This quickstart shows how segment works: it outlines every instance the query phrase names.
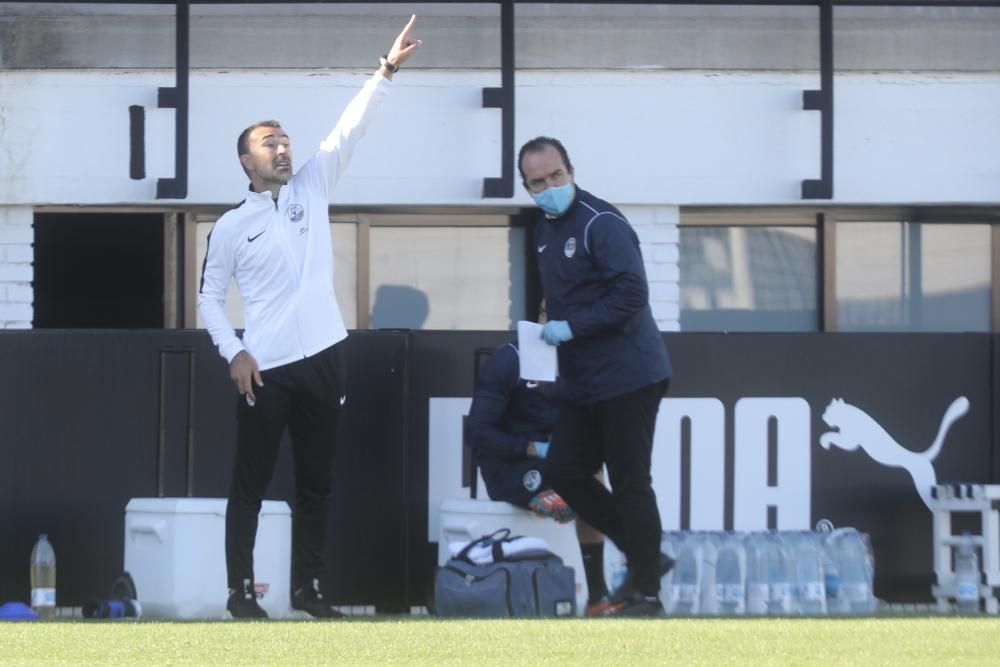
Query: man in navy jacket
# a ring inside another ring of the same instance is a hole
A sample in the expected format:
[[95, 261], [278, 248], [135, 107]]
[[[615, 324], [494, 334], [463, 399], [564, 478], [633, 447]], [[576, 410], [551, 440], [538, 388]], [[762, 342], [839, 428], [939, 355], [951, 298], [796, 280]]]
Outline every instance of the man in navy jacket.
[[[615, 611], [623, 615], [652, 616], [664, 613], [658, 598], [660, 578], [673, 564], [659, 553], [661, 524], [650, 474], [653, 433], [659, 404], [669, 385], [671, 367], [666, 348], [649, 307], [647, 281], [638, 238], [626, 219], [614, 206], [575, 186], [573, 167], [564, 146], [556, 139], [541, 136], [523, 145], [517, 159], [524, 186], [541, 209], [535, 235], [536, 255], [549, 318], [541, 334], [547, 343], [558, 346], [559, 374], [566, 393], [551, 440], [545, 471], [550, 484], [584, 520], [614, 541], [629, 561], [626, 582], [611, 596]], [[600, 484], [592, 475], [606, 464], [612, 491]]]

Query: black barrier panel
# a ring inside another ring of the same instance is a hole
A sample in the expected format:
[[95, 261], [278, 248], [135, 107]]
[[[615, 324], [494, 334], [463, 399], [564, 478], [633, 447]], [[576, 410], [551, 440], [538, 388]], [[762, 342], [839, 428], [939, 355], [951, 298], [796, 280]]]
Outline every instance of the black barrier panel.
[[[706, 490], [705, 483], [686, 475], [680, 485], [690, 494], [721, 494], [723, 527], [732, 528], [748, 503], [737, 496], [737, 481], [748, 478], [738, 461], [764, 438], [769, 458], [791, 446], [810, 455], [809, 471], [790, 471], [809, 491], [808, 523], [827, 517], [838, 525], [853, 525], [872, 534], [877, 560], [877, 594], [891, 600], [927, 600], [931, 582], [931, 518], [913, 480], [930, 474], [938, 481], [996, 482], [998, 433], [993, 429], [998, 384], [993, 335], [872, 334], [666, 334], [676, 371], [670, 397], [717, 400], [724, 425], [719, 488]], [[0, 431], [0, 600], [28, 600], [28, 555], [39, 532], [50, 534], [59, 559], [59, 603], [73, 606], [104, 592], [123, 566], [124, 507], [131, 497], [176, 496], [225, 497], [232, 464], [237, 398], [226, 369], [205, 332], [29, 331], [0, 333], [2, 427]], [[345, 341], [350, 379], [343, 448], [336, 457], [326, 585], [336, 604], [373, 604], [381, 611], [400, 611], [423, 602], [437, 556], [428, 537], [428, 474], [436, 462], [428, 460], [428, 399], [471, 397], [475, 349], [499, 345], [512, 335], [505, 332], [358, 332]], [[775, 398], [806, 412], [804, 442], [789, 442], [784, 413], [740, 430], [733, 426], [746, 406]], [[294, 502], [290, 455], [284, 447], [267, 497]], [[695, 428], [685, 427], [687, 461], [709, 450]], [[789, 483], [789, 470], [771, 464], [761, 474], [780, 487]], [[681, 501], [681, 521], [698, 522], [699, 504]], [[842, 435], [824, 436], [835, 431], [823, 417], [836, 397], [844, 401], [828, 415]], [[778, 503], [767, 515], [779, 525], [789, 508]], [[937, 457], [921, 456], [942, 432]], [[948, 408], [961, 412], [963, 397], [968, 408], [944, 426]]]
[[[184, 494], [187, 468], [184, 421], [175, 423], [176, 406], [187, 406], [187, 363], [180, 370], [174, 358], [167, 361], [165, 402], [167, 420], [164, 438], [159, 434], [161, 350], [195, 350], [198, 405], [195, 430], [204, 447], [220, 446], [220, 431], [208, 416], [218, 412], [224, 398], [234, 393], [208, 337], [204, 333], [97, 331], [6, 332], [0, 338], [0, 368], [5, 369], [0, 388], [2, 411], [2, 508], [0, 518], [5, 546], [0, 553], [0, 600], [27, 600], [30, 586], [28, 561], [33, 543], [40, 532], [47, 532], [57, 552], [59, 605], [80, 605], [86, 599], [104, 594], [123, 566], [124, 510], [129, 498]], [[201, 495], [218, 495], [212, 490], [195, 489]], [[223, 448], [231, 459], [231, 444], [225, 442]]]
[[[29, 599], [29, 554], [38, 533], [47, 532], [57, 551], [59, 604], [75, 606], [104, 593], [123, 568], [125, 506], [130, 498], [168, 496], [226, 497], [235, 449], [235, 394], [227, 368], [205, 332], [33, 331], [0, 334], [2, 428], [0, 434], [0, 531], [4, 546], [0, 553], [0, 601]], [[354, 335], [345, 342], [350, 383], [349, 403], [358, 407], [345, 418], [343, 448], [336, 456], [327, 584], [339, 593], [337, 603], [398, 607], [405, 574], [403, 542], [404, 469], [402, 405], [406, 334]], [[283, 446], [267, 497], [295, 503], [291, 458], [287, 441]], [[193, 385], [189, 355], [193, 355]]]
[[336, 604], [374, 605], [379, 612], [406, 612], [402, 596], [408, 574], [405, 519], [409, 493], [407, 482], [411, 451], [407, 447], [404, 405], [408, 364], [413, 362], [406, 348], [411, 337], [400, 332], [360, 332], [351, 334], [345, 342], [348, 371], [348, 389], [342, 445], [335, 458], [330, 529], [326, 543], [330, 570], [327, 588]]
[[991, 480], [995, 481], [1000, 480], [1000, 425], [996, 418], [1000, 413], [1000, 336], [995, 335], [991, 337], [991, 381], [992, 399], [991, 414], [992, 418], [991, 425], [991, 457], [992, 455], [990, 470]]

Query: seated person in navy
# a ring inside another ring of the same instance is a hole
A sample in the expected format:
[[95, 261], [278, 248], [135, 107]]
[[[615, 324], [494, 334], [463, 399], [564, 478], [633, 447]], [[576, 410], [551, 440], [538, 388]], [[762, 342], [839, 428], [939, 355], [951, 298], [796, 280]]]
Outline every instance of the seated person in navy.
[[[549, 437], [558, 412], [557, 383], [527, 381], [520, 378], [518, 349], [512, 342], [498, 348], [484, 363], [480, 371], [467, 424], [467, 436], [491, 500], [505, 501], [561, 523], [572, 521], [576, 515], [566, 502], [547, 485], [544, 478], [544, 460], [549, 444]], [[581, 549], [588, 588], [587, 615], [603, 615], [608, 608], [607, 590], [603, 569], [604, 536], [581, 520], [577, 519], [576, 529]]]

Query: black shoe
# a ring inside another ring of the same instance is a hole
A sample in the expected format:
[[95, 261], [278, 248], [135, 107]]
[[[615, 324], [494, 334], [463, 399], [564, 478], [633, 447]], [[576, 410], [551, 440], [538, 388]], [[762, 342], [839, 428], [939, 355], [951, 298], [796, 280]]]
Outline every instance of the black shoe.
[[667, 574], [668, 574], [675, 564], [675, 560], [671, 558], [667, 555], [661, 552], [658, 554], [658, 571], [661, 578]]
[[292, 608], [298, 610], [306, 612], [315, 618], [333, 619], [340, 618], [344, 618], [345, 615], [326, 603], [322, 594], [318, 589], [318, 581], [314, 579], [312, 585], [295, 590], [292, 599]]
[[623, 617], [661, 617], [666, 614], [658, 596], [643, 595], [637, 591], [632, 591], [623, 596], [622, 601], [609, 609], [608, 616]]
[[[634, 585], [632, 568], [628, 568], [623, 583], [610, 595], [610, 602], [613, 607], [620, 607], [629, 598], [638, 593]], [[667, 574], [673, 567], [676, 561], [660, 551], [657, 563], [659, 577], [661, 578]]]
[[239, 590], [230, 589], [230, 593], [226, 606], [227, 610], [234, 619], [264, 619], [268, 618], [267, 612], [258, 605], [253, 587], [249, 580], [244, 580], [243, 584]]

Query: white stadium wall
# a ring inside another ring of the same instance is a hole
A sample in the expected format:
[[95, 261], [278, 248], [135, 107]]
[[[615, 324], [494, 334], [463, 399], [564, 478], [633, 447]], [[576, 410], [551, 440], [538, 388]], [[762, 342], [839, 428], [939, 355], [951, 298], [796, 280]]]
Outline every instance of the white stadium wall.
[[[800, 204], [800, 181], [820, 176], [819, 112], [801, 110], [802, 91], [818, 87], [818, 76], [804, 73], [590, 72], [527, 71], [516, 75], [515, 145], [543, 132], [561, 138], [569, 149], [581, 185], [618, 204], [670, 205]], [[11, 71], [0, 72], [3, 147], [0, 157], [0, 201], [7, 205], [94, 204], [169, 204], [155, 198], [156, 178], [173, 176], [173, 110], [156, 108], [157, 87], [173, 85], [172, 73], [113, 71]], [[835, 77], [835, 203], [996, 203], [1000, 198], [1000, 170], [994, 157], [1000, 150], [1000, 74], [850, 74]], [[498, 84], [493, 73], [405, 71], [401, 75], [335, 194], [334, 205], [528, 205], [530, 199], [517, 187], [513, 200], [482, 200], [482, 178], [500, 176], [500, 111], [481, 108], [482, 88]], [[188, 204], [218, 204], [240, 200], [246, 182], [235, 158], [235, 137], [243, 127], [261, 118], [278, 118], [291, 135], [297, 165], [307, 159], [367, 74], [341, 71], [195, 72], [191, 75]], [[146, 179], [129, 180], [129, 105], [146, 107]]]
[[[0, 70], [0, 286], [0, 327], [30, 327], [30, 213], [37, 206], [140, 206], [172, 211], [198, 205], [222, 206], [240, 201], [247, 185], [235, 156], [235, 137], [244, 126], [263, 118], [278, 118], [292, 137], [296, 167], [302, 165], [328, 131], [369, 72], [325, 70], [193, 71], [191, 75], [188, 196], [183, 200], [156, 200], [156, 179], [173, 177], [174, 111], [156, 108], [157, 87], [173, 85], [173, 72], [125, 70]], [[516, 73], [515, 147], [538, 134], [558, 136], [568, 147], [580, 185], [624, 208], [643, 240], [655, 315], [662, 330], [678, 330], [677, 222], [683, 205], [802, 205], [801, 181], [820, 177], [820, 113], [802, 110], [802, 90], [818, 88], [818, 75], [800, 72], [596, 71], [531, 70]], [[1000, 73], [866, 73], [848, 72], [835, 77], [834, 200], [838, 204], [996, 204], [1000, 199]], [[516, 176], [514, 199], [482, 199], [482, 179], [500, 176], [500, 110], [482, 108], [482, 88], [499, 84], [496, 71], [404, 70], [333, 196], [334, 207], [517, 207], [531, 205]], [[129, 108], [132, 104], [145, 107], [145, 179], [130, 180]]]

